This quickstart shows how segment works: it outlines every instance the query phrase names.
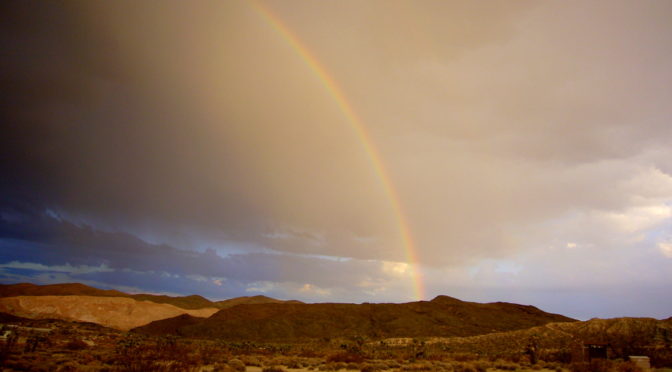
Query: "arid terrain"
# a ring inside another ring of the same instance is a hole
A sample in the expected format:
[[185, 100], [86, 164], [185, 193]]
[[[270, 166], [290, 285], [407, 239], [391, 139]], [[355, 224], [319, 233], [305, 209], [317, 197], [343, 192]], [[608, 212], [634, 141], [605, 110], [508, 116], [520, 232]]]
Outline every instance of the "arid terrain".
[[[506, 303], [479, 304], [439, 295], [435, 300], [396, 304], [306, 304], [295, 301], [282, 301], [260, 296], [213, 302], [199, 296], [180, 297], [132, 295], [77, 285], [38, 286], [21, 284], [0, 287], [2, 335], [0, 359], [4, 371], [262, 371], [438, 371], [479, 372], [503, 370], [604, 371], [634, 372], [642, 370], [626, 358], [631, 355], [649, 355], [651, 365], [661, 370], [672, 365], [672, 319], [625, 318], [578, 321], [529, 306]], [[589, 361], [586, 345], [605, 345], [609, 358]]]
[[169, 304], [135, 300], [130, 298], [119, 297], [71, 296], [21, 296], [0, 298], [0, 311], [27, 318], [56, 319], [87, 322], [95, 323], [104, 326], [121, 330], [128, 330], [159, 319], [171, 318], [183, 314], [206, 318], [219, 310], [211, 307], [199, 309], [184, 309]]

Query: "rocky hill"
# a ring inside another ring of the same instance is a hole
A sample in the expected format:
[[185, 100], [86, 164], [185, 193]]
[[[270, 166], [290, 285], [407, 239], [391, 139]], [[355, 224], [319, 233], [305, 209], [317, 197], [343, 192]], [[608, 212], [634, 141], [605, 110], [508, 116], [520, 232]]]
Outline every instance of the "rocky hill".
[[147, 324], [153, 321], [170, 318], [184, 314], [189, 314], [196, 317], [207, 317], [215, 313], [218, 309], [214, 308], [192, 309], [184, 309], [168, 304], [163, 304], [147, 301], [139, 301], [131, 298], [121, 297], [70, 295], [65, 296], [20, 296], [0, 298], [0, 311], [20, 317], [35, 319], [59, 319], [71, 321], [89, 322], [121, 330], [126, 330]]
[[528, 328], [554, 322], [570, 322], [575, 320], [560, 315], [547, 313], [534, 307], [507, 303], [490, 303], [486, 304], [467, 302], [445, 296], [439, 296], [433, 300], [398, 304], [358, 304], [324, 303], [318, 304], [282, 303], [243, 304], [221, 310], [209, 318], [201, 320], [183, 316], [154, 322], [134, 330], [140, 333], [159, 335], [172, 334], [195, 337], [208, 337], [235, 340], [291, 340], [344, 337], [358, 335], [381, 340], [386, 337], [469, 336]]

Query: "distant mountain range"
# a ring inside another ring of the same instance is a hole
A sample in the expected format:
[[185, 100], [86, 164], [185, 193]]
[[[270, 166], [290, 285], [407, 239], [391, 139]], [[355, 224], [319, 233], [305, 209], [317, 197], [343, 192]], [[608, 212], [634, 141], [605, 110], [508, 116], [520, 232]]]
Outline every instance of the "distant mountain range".
[[157, 335], [172, 334], [199, 337], [209, 337], [234, 340], [289, 340], [360, 335], [373, 338], [431, 336], [469, 336], [529, 328], [553, 322], [570, 322], [574, 320], [561, 315], [546, 313], [534, 307], [500, 302], [486, 304], [466, 302], [446, 296], [439, 296], [432, 300], [397, 304], [361, 304], [329, 303], [307, 304], [297, 301], [284, 301], [262, 296], [242, 297], [214, 302], [197, 295], [176, 297], [142, 294], [129, 294], [113, 290], [103, 290], [76, 283], [39, 286], [33, 284], [24, 283], [11, 285], [0, 285], [0, 311], [17, 316], [36, 319], [52, 318], [73, 321], [85, 321], [123, 330], [134, 328], [136, 332]]
[[213, 302], [199, 295], [195, 295], [174, 297], [163, 295], [141, 294], [129, 294], [115, 290], [102, 290], [79, 283], [72, 283], [45, 285], [37, 285], [29, 283], [18, 283], [20, 284], [0, 285], [0, 297], [31, 296], [64, 296], [69, 295], [107, 297], [124, 297], [134, 299], [140, 301], [148, 301], [163, 304], [169, 304], [184, 309], [197, 309], [210, 308], [225, 309], [240, 304], [273, 303], [301, 303], [295, 300], [287, 301], [279, 300], [264, 296], [251, 296], [239, 297], [221, 301]]
[[[103, 290], [76, 283], [46, 285], [42, 286], [26, 283], [10, 285], [0, 285], [0, 312], [33, 319], [58, 319], [72, 321], [90, 322], [121, 330], [126, 330], [147, 324], [153, 321], [187, 314], [194, 317], [207, 317], [221, 310], [241, 304], [284, 303], [283, 301], [263, 296], [241, 297], [222, 301], [214, 302], [197, 295], [179, 297], [145, 294], [129, 294], [114, 290]], [[288, 303], [300, 303], [297, 301], [288, 301]]]

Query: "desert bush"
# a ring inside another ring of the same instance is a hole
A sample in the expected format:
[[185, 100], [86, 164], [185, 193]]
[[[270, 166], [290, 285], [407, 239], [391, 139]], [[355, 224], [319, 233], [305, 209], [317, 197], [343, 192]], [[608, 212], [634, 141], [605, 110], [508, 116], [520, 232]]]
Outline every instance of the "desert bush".
[[454, 353], [450, 355], [451, 359], [452, 359], [459, 362], [465, 362], [477, 360], [480, 358], [477, 354], [467, 353]]
[[18, 336], [16, 333], [12, 333], [5, 342], [0, 345], [0, 365], [4, 364], [4, 363], [14, 351], [16, 345], [18, 341]]
[[71, 339], [65, 346], [66, 349], [71, 350], [81, 350], [86, 349], [89, 347], [88, 346], [85, 342], [80, 339]]
[[487, 364], [482, 362], [475, 362], [467, 362], [451, 363], [452, 370], [456, 372], [485, 372], [487, 369]]
[[58, 367], [57, 372], [73, 372], [81, 370], [79, 369], [77, 364], [72, 362], [68, 362]]
[[241, 360], [246, 366], [250, 366], [261, 367], [262, 363], [258, 357], [246, 355], [245, 356], [241, 356]]
[[614, 369], [617, 372], [643, 372], [636, 364], [630, 361], [622, 361], [624, 362], [617, 363]]
[[[660, 348], [650, 353], [650, 358], [651, 366], [659, 368], [666, 367], [672, 367], [672, 348]], [[647, 355], [649, 354], [644, 354]]]
[[565, 349], [561, 349], [559, 350], [545, 351], [541, 353], [540, 358], [546, 361], [551, 362], [556, 362], [560, 363], [567, 364], [571, 363], [573, 358], [573, 354], [571, 350]]
[[232, 371], [244, 372], [245, 370], [245, 364], [239, 359], [233, 359], [228, 361], [228, 366], [232, 368], [234, 370]]
[[327, 359], [328, 362], [333, 362], [354, 363], [361, 363], [364, 361], [364, 357], [360, 354], [347, 351], [342, 352], [330, 355]]
[[127, 372], [154, 371], [162, 372], [183, 371], [189, 371], [197, 369], [199, 362], [198, 355], [193, 353], [195, 347], [187, 343], [180, 345], [176, 344], [165, 350], [159, 342], [155, 343], [148, 342], [146, 338], [131, 334], [128, 334], [119, 340], [115, 346], [115, 353], [114, 358], [110, 361], [116, 366], [115, 370]]
[[380, 362], [376, 363], [367, 363], [363, 365], [358, 368], [356, 366], [353, 368], [349, 366], [348, 367], [347, 369], [359, 369], [362, 371], [366, 371], [370, 372], [375, 371], [381, 371], [386, 370], [388, 369], [388, 365], [384, 363]]
[[603, 359], [597, 359], [590, 362], [582, 362], [572, 363], [570, 366], [570, 370], [573, 372], [609, 372], [613, 371], [613, 362], [609, 360]]
[[401, 367], [401, 371], [431, 371], [433, 370], [433, 366], [431, 364], [427, 363], [411, 363], [413, 364], [408, 364]]
[[212, 372], [232, 372], [234, 371], [228, 364], [224, 363], [216, 363], [213, 367]]
[[288, 367], [288, 368], [295, 369], [301, 368], [305, 366], [306, 364], [307, 363], [303, 363], [303, 361], [297, 358], [290, 358], [285, 361], [285, 363], [281, 363]]
[[278, 366], [274, 366], [270, 367], [266, 367], [262, 369], [262, 372], [286, 372], [285, 369], [282, 368]]
[[509, 371], [514, 371], [518, 369], [518, 365], [514, 363], [505, 361], [501, 360], [497, 360], [492, 364], [493, 368], [500, 370]]

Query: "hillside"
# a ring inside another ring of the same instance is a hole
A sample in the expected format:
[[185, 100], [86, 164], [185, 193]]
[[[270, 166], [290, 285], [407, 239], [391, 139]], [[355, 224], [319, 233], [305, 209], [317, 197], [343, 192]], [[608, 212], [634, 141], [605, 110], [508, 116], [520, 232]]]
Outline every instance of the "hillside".
[[[539, 349], [541, 359], [568, 362], [573, 359], [580, 358], [583, 353], [583, 345], [587, 343], [609, 345], [609, 354], [612, 358], [623, 357], [630, 355], [650, 355], [655, 365], [672, 365], [672, 317], [662, 321], [651, 318], [615, 318], [613, 319], [592, 319], [588, 321], [553, 323], [522, 330], [458, 338], [435, 338], [427, 341], [427, 345], [434, 345], [445, 351], [493, 356], [503, 356], [520, 354], [530, 342], [535, 342]], [[411, 342], [410, 338], [405, 340], [387, 340], [391, 344], [402, 344]]]
[[390, 337], [469, 336], [528, 328], [554, 322], [570, 322], [574, 320], [563, 316], [544, 312], [534, 307], [507, 303], [494, 303], [486, 304], [466, 302], [445, 296], [439, 296], [433, 300], [398, 304], [358, 304], [324, 303], [319, 304], [285, 303], [243, 304], [221, 310], [209, 318], [200, 320], [183, 317], [157, 321], [135, 329], [136, 332], [155, 335], [172, 334], [195, 337], [207, 337], [237, 340], [290, 340], [344, 337], [358, 335], [378, 339]]
[[[72, 283], [45, 285], [37, 285], [29, 283], [18, 283], [20, 284], [0, 285], [0, 297], [33, 296], [64, 296], [68, 295], [87, 296], [110, 297], [121, 297], [134, 299], [140, 301], [149, 301], [161, 304], [168, 304], [179, 307], [183, 309], [192, 309], [215, 308], [222, 309], [231, 307], [240, 304], [271, 303], [281, 303], [285, 301], [279, 300], [264, 296], [241, 297], [215, 302], [209, 300], [199, 295], [181, 296], [175, 297], [163, 295], [141, 294], [129, 294], [114, 290], [103, 290], [77, 283]], [[286, 301], [288, 302], [299, 302], [297, 301]]]
[[46, 319], [51, 318], [72, 321], [89, 322], [121, 330], [125, 330], [144, 325], [157, 320], [169, 318], [184, 314], [189, 314], [194, 316], [207, 317], [216, 312], [217, 308], [208, 308], [193, 310], [184, 309], [168, 304], [162, 304], [146, 301], [139, 301], [131, 298], [96, 296], [45, 296], [20, 296], [0, 298], [0, 311], [16, 316], [34, 319]]

